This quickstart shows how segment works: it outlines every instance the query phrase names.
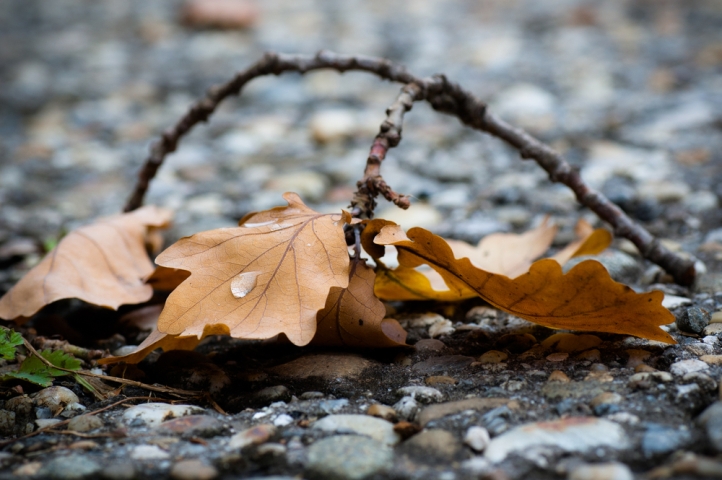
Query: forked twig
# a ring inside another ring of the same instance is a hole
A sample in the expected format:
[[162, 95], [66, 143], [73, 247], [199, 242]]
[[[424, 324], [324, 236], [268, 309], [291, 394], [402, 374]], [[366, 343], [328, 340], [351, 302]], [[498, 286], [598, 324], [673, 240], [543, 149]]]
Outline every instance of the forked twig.
[[380, 173], [380, 167], [389, 149], [397, 146], [401, 140], [402, 124], [405, 113], [411, 110], [414, 102], [424, 99], [424, 87], [416, 83], [410, 83], [403, 87], [396, 100], [386, 111], [387, 117], [381, 125], [380, 130], [374, 140], [368, 157], [363, 179], [357, 183], [357, 189], [351, 202], [351, 215], [360, 218], [372, 218], [376, 204], [376, 198], [379, 194], [403, 209], [407, 209], [410, 205], [408, 195], [399, 194], [392, 190], [383, 179]]
[[681, 285], [691, 285], [695, 278], [694, 263], [665, 248], [658, 240], [599, 192], [586, 185], [577, 171], [564, 160], [560, 154], [522, 130], [507, 123], [487, 111], [485, 103], [441, 74], [424, 79], [414, 76], [403, 67], [384, 59], [361, 56], [340, 55], [325, 50], [313, 56], [268, 53], [260, 60], [236, 75], [229, 82], [210, 89], [205, 97], [192, 105], [188, 112], [155, 143], [140, 172], [136, 186], [124, 210], [129, 211], [141, 206], [150, 181], [156, 173], [166, 155], [176, 150], [179, 140], [197, 124], [206, 121], [223, 99], [240, 93], [241, 89], [252, 79], [267, 75], [278, 75], [285, 72], [305, 73], [313, 70], [330, 69], [340, 72], [351, 71], [366, 71], [384, 79], [404, 84], [412, 91], [401, 94], [387, 115], [389, 128], [384, 136], [384, 126], [374, 142], [364, 176], [354, 200], [357, 215], [372, 213], [375, 200], [363, 192], [381, 194], [401, 207], [406, 206], [409, 199], [392, 191], [379, 175], [369, 176], [378, 168], [387, 150], [393, 146], [391, 138], [399, 139], [402, 116], [411, 107], [406, 102], [410, 96], [415, 101], [426, 100], [437, 110], [457, 117], [464, 124], [502, 139], [518, 150], [523, 158], [535, 160], [549, 175], [550, 181], [564, 183], [574, 192], [579, 202], [593, 211], [612, 226], [616, 235], [631, 240], [644, 257], [664, 268]]

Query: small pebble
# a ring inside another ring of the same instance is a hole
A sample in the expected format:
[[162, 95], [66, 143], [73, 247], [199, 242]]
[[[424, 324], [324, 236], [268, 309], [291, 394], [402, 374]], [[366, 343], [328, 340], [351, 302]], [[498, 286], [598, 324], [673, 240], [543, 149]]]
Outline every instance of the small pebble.
[[422, 339], [417, 342], [414, 346], [417, 352], [439, 352], [443, 350], [446, 346], [441, 340], [433, 339]]
[[471, 426], [467, 431], [464, 437], [464, 443], [470, 447], [477, 452], [482, 452], [488, 445], [490, 441], [490, 436], [488, 431], [484, 427], [476, 426]]
[[379, 404], [372, 404], [368, 409], [366, 413], [369, 415], [383, 419], [394, 423], [397, 419], [397, 414], [394, 408], [385, 405]]
[[416, 400], [411, 396], [403, 396], [394, 406], [393, 404], [393, 409], [396, 411], [399, 418], [408, 421], [413, 421], [420, 408], [420, 407]]
[[561, 362], [565, 361], [569, 357], [569, 353], [554, 353], [552, 354], [551, 354], [546, 357], [547, 361], [552, 362]]
[[71, 419], [67, 425], [67, 429], [71, 431], [82, 432], [86, 432], [100, 428], [104, 425], [103, 421], [95, 415], [81, 415]]
[[670, 366], [670, 371], [673, 375], [682, 376], [692, 372], [696, 372], [705, 370], [709, 369], [709, 365], [703, 361], [696, 359], [690, 359], [686, 360], [683, 360], [676, 362]]
[[170, 458], [170, 454], [156, 445], [139, 445], [131, 449], [130, 458], [143, 461], [148, 460], [161, 460]]
[[481, 364], [498, 364], [503, 362], [508, 359], [508, 354], [497, 350], [490, 350], [481, 355], [478, 360]]
[[203, 409], [199, 407], [191, 405], [173, 405], [165, 403], [146, 403], [134, 406], [127, 409], [123, 414], [122, 418], [125, 423], [134, 425], [134, 422], [140, 420], [145, 425], [151, 427], [155, 427], [168, 420], [196, 413], [203, 413]]
[[170, 477], [175, 480], [211, 480], [217, 477], [219, 474], [218, 470], [213, 466], [205, 463], [200, 460], [193, 459], [191, 460], [182, 460], [174, 464], [171, 468], [170, 473]]
[[377, 441], [390, 446], [395, 445], [401, 440], [399, 436], [393, 429], [393, 424], [383, 419], [367, 415], [353, 414], [341, 414], [337, 415], [329, 415], [315, 422], [312, 426], [312, 428], [328, 432], [332, 432], [345, 433], [350, 431], [360, 435], [364, 435], [372, 438]]
[[601, 352], [597, 349], [591, 349], [582, 352], [574, 357], [578, 360], [584, 360], [594, 362], [599, 362], [601, 358]]
[[582, 465], [571, 470], [567, 480], [634, 480], [634, 475], [627, 465], [617, 462]]
[[234, 434], [228, 441], [228, 448], [232, 450], [241, 450], [248, 446], [261, 444], [266, 442], [276, 433], [276, 427], [270, 424], [260, 424], [255, 426]]
[[61, 480], [72, 480], [90, 478], [97, 478], [98, 473], [101, 471], [101, 466], [92, 459], [86, 454], [78, 454], [63, 455], [55, 458], [47, 462], [39, 469], [38, 474], [39, 477]]
[[704, 355], [700, 357], [700, 360], [710, 365], [718, 365], [722, 364], [722, 355]]
[[355, 435], [336, 435], [314, 442], [308, 449], [308, 462], [306, 467], [311, 476], [327, 480], [360, 480], [390, 469], [393, 464], [393, 450], [382, 443], [367, 437]]
[[571, 381], [569, 377], [563, 372], [560, 370], [555, 370], [551, 372], [547, 381], [550, 382], [568, 383]]
[[409, 396], [422, 403], [426, 403], [439, 402], [444, 400], [444, 395], [438, 390], [434, 388], [421, 386], [407, 386], [401, 388], [396, 391], [397, 395], [402, 397]]
[[76, 394], [66, 387], [58, 386], [52, 386], [44, 389], [38, 392], [33, 399], [33, 400], [36, 405], [49, 408], [54, 416], [60, 413], [64, 408], [66, 406], [73, 403], [78, 403], [79, 399]]
[[676, 320], [676, 324], [680, 331], [697, 334], [700, 334], [710, 322], [711, 316], [709, 312], [696, 306], [692, 306], [683, 311]]
[[639, 349], [629, 349], [625, 351], [628, 355], [628, 358], [626, 366], [628, 368], [635, 368], [646, 360], [651, 356], [651, 352], [645, 350]]

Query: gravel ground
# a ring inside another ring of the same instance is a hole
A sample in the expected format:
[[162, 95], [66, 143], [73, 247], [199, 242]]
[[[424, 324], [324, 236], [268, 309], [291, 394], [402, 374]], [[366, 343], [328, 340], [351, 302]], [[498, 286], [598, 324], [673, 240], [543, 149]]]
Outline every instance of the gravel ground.
[[[0, 478], [212, 478], [545, 479], [722, 478], [722, 407], [719, 384], [722, 373], [722, 182], [722, 6], [719, 1], [531, 1], [443, 2], [434, 0], [239, 2], [241, 27], [222, 30], [183, 24], [181, 1], [4, 0], [0, 6], [0, 292], [7, 290], [63, 232], [121, 209], [151, 141], [209, 87], [259, 58], [265, 50], [312, 53], [321, 48], [391, 58], [421, 76], [442, 72], [490, 103], [492, 110], [561, 150], [586, 179], [672, 248], [697, 258], [701, 278], [692, 290], [675, 286], [621, 240], [601, 260], [615, 277], [641, 291], [661, 289], [678, 322], [665, 327], [680, 344], [673, 346], [617, 335], [572, 335], [538, 327], [472, 301], [459, 305], [395, 305], [395, 316], [409, 331], [409, 352], [311, 350], [217, 338], [191, 353], [154, 355], [126, 374], [176, 387], [208, 389], [219, 406], [128, 402], [92, 416], [84, 415], [123, 398], [97, 402], [69, 381], [27, 396], [4, 388], [0, 416], [0, 433], [12, 439], [58, 419], [71, 420], [63, 434], [44, 434], [1, 443]], [[177, 212], [166, 242], [198, 231], [234, 225], [245, 213], [278, 205], [282, 191], [297, 191], [313, 208], [329, 211], [345, 207], [363, 170], [370, 142], [399, 88], [362, 73], [319, 72], [256, 80], [183, 141], [153, 182], [147, 200]], [[393, 189], [414, 196], [413, 207], [403, 215], [384, 202], [377, 215], [473, 242], [494, 231], [524, 231], [549, 213], [560, 226], [559, 246], [570, 240], [579, 217], [601, 226], [592, 213], [578, 207], [567, 188], [550, 183], [541, 169], [501, 143], [418, 104], [406, 118], [403, 143], [390, 153], [381, 170]], [[60, 334], [75, 344], [115, 349], [140, 339], [116, 326], [119, 315], [63, 305], [32, 325], [39, 334]], [[147, 396], [146, 390], [127, 388], [124, 395]]]

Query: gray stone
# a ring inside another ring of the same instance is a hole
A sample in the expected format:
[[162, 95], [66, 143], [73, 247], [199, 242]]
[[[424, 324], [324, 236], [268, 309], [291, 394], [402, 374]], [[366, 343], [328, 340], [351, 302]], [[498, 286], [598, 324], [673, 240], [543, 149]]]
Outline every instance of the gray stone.
[[33, 400], [35, 405], [49, 408], [53, 415], [56, 415], [65, 408], [64, 407], [70, 404], [79, 402], [77, 395], [67, 388], [60, 386], [54, 386], [43, 389], [34, 396]]
[[400, 451], [415, 458], [424, 463], [435, 463], [450, 462], [456, 460], [460, 460], [466, 456], [461, 444], [450, 432], [440, 429], [425, 430], [412, 437], [401, 445]]
[[101, 470], [101, 466], [89, 457], [84, 455], [72, 454], [70, 455], [62, 456], [52, 459], [39, 470], [38, 476], [61, 480], [70, 480], [90, 478], [94, 478]]
[[383, 419], [368, 415], [348, 414], [330, 415], [315, 422], [312, 426], [312, 428], [329, 432], [342, 433], [347, 433], [352, 432], [356, 434], [368, 436], [379, 442], [389, 445], [395, 445], [401, 440], [400, 436], [394, 430], [393, 424]]
[[226, 429], [225, 425], [218, 419], [209, 415], [190, 415], [166, 421], [159, 425], [157, 432], [161, 434], [175, 434], [180, 435], [186, 438], [191, 437], [196, 437], [209, 438], [220, 434]]
[[211, 480], [217, 477], [219, 473], [215, 467], [197, 459], [190, 459], [188, 460], [182, 460], [172, 466], [170, 472], [170, 477], [175, 480]]
[[582, 453], [596, 448], [603, 447], [618, 449], [626, 448], [630, 442], [623, 428], [616, 424], [607, 420], [588, 417], [571, 417], [564, 419], [547, 422], [532, 423], [519, 426], [493, 439], [485, 451], [484, 457], [495, 463], [499, 463], [513, 453], [524, 454], [537, 447], [547, 447], [556, 448], [566, 453], [578, 452]]
[[140, 420], [144, 426], [155, 427], [168, 420], [196, 413], [201, 413], [205, 410], [199, 407], [191, 405], [174, 405], [163, 403], [146, 403], [128, 408], [123, 414], [123, 420], [126, 424], [133, 425]]
[[714, 449], [718, 452], [722, 452], [722, 401], [717, 401], [712, 404], [704, 410], [704, 411], [697, 419], [697, 423], [704, 429], [709, 440]]
[[345, 436], [332, 436], [316, 442], [309, 447], [307, 469], [310, 474], [325, 480], [360, 480], [382, 472], [391, 468], [393, 460], [393, 451], [382, 443], [363, 436], [349, 435]]
[[0, 434], [4, 437], [8, 437], [12, 435], [14, 430], [15, 424], [16, 413], [8, 410], [0, 410]]
[[101, 474], [103, 479], [112, 480], [131, 480], [135, 479], [137, 473], [134, 465], [130, 462], [125, 461], [121, 462], [117, 461], [112, 463], [111, 463], [104, 467]]
[[424, 408], [418, 416], [418, 422], [422, 427], [430, 422], [444, 417], [450, 415], [456, 414], [464, 411], [471, 410], [482, 412], [486, 412], [505, 405], [510, 401], [505, 398], [468, 398], [466, 399], [432, 405]]
[[162, 460], [170, 458], [170, 454], [156, 445], [137, 445], [130, 450], [130, 458], [141, 461], [156, 460]]
[[237, 433], [230, 437], [228, 444], [228, 448], [232, 450], [241, 450], [251, 445], [259, 445], [268, 441], [276, 432], [276, 426], [269, 424], [260, 424]]
[[396, 394], [401, 397], [409, 396], [422, 403], [442, 402], [445, 396], [438, 390], [432, 387], [416, 386], [406, 386], [397, 390]]
[[670, 367], [670, 372], [677, 376], [683, 376], [689, 373], [702, 371], [709, 369], [709, 365], [701, 360], [695, 359], [686, 359], [688, 360], [683, 360], [673, 363]]
[[624, 464], [617, 462], [608, 462], [610, 463], [589, 464], [585, 464], [572, 469], [569, 474], [568, 480], [634, 480], [634, 476], [629, 467]]
[[267, 387], [257, 392], [253, 396], [254, 400], [259, 403], [265, 405], [275, 402], [280, 401], [288, 402], [292, 396], [290, 390], [286, 387], [282, 385], [276, 385], [278, 386]]
[[393, 409], [395, 410], [399, 418], [406, 421], [413, 421], [417, 414], [420, 408], [418, 402], [411, 396], [403, 396], [397, 403], [393, 405]]
[[690, 433], [685, 426], [668, 426], [657, 424], [648, 424], [647, 428], [643, 436], [641, 445], [643, 454], [647, 457], [652, 457], [671, 453], [687, 445], [691, 439]]
[[609, 249], [597, 255], [586, 255], [575, 257], [570, 260], [564, 265], [563, 270], [565, 273], [581, 262], [587, 260], [595, 260], [599, 262], [606, 268], [610, 275], [615, 281], [623, 283], [636, 283], [643, 272], [641, 263], [631, 256], [621, 251], [617, 250]]
[[709, 312], [696, 306], [692, 306], [683, 311], [681, 315], [676, 320], [676, 324], [679, 330], [690, 333], [699, 334], [703, 332], [705, 327], [710, 323], [711, 316]]

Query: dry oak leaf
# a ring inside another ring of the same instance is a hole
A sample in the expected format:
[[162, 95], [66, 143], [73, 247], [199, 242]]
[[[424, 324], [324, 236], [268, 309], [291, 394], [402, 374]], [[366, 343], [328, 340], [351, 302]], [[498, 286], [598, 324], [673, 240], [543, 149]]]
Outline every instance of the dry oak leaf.
[[30, 317], [44, 306], [61, 299], [77, 298], [92, 304], [115, 309], [121, 305], [143, 303], [152, 297], [152, 288], [143, 282], [153, 272], [154, 266], [146, 252], [146, 238], [149, 228], [167, 226], [171, 218], [171, 211], [153, 206], [147, 206], [131, 212], [105, 218], [71, 232], [9, 291], [0, 300], [0, 319], [17, 319]]
[[239, 227], [218, 229], [199, 233], [182, 239], [164, 251], [156, 260], [160, 266], [190, 271], [192, 275], [170, 294], [158, 323], [160, 333], [182, 336], [201, 336], [207, 325], [222, 325], [227, 327], [230, 335], [237, 338], [264, 339], [283, 333], [296, 345], [304, 345], [310, 342], [316, 332], [317, 314], [325, 305], [331, 287], [347, 288], [349, 280], [349, 256], [343, 230], [344, 224], [351, 221], [350, 214], [320, 214], [307, 207], [295, 193], [285, 193], [284, 198], [290, 205], [248, 215], [243, 218]]
[[[488, 272], [500, 274], [513, 278], [527, 272], [533, 261], [544, 253], [550, 246], [557, 228], [549, 224], [547, 217], [544, 222], [537, 228], [521, 234], [492, 234], [482, 239], [476, 248], [462, 241], [444, 239], [453, 251], [455, 258], [469, 258], [474, 266]], [[476, 297], [477, 293], [460, 285], [458, 290], [448, 288], [441, 275], [426, 264], [413, 269], [400, 266], [393, 269], [386, 269], [381, 263], [381, 268], [377, 269], [376, 295], [385, 300], [423, 300], [456, 301]], [[593, 229], [585, 220], [580, 220], [575, 228], [578, 239], [570, 244], [552, 257], [562, 265], [574, 256], [600, 253], [610, 245], [612, 240], [611, 234], [603, 229]], [[394, 222], [372, 220], [365, 244], [372, 242], [369, 238], [379, 232], [382, 227]], [[383, 255], [383, 248], [374, 253]]]
[[558, 262], [548, 259], [535, 262], [527, 273], [515, 279], [478, 269], [466, 258], [456, 259], [451, 249], [443, 239], [421, 228], [412, 228], [406, 235], [399, 226], [384, 226], [373, 242], [379, 245], [394, 245], [398, 251], [400, 266], [411, 269], [423, 264], [429, 265], [441, 275], [451, 291], [473, 290], [480, 297], [497, 308], [532, 322], [552, 328], [627, 334], [668, 343], [675, 343], [674, 339], [658, 327], [675, 321], [673, 315], [661, 304], [664, 294], [660, 291], [638, 294], [628, 287], [613, 280], [601, 264], [593, 260], [583, 261], [564, 275]]
[[363, 347], [393, 347], [404, 346], [407, 333], [395, 319], [385, 318], [386, 309], [382, 302], [374, 296], [374, 285], [375, 275], [373, 269], [366, 265], [365, 260], [355, 257], [351, 261], [348, 288], [332, 287], [323, 310], [318, 313], [318, 324], [316, 334], [310, 344], [314, 345]]

